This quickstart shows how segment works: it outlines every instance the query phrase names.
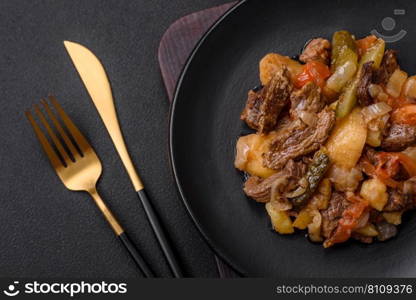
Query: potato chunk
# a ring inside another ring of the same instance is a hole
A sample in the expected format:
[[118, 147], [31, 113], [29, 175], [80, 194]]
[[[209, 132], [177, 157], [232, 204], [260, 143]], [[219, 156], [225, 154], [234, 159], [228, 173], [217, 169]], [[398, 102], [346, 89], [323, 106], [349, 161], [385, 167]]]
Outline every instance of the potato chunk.
[[280, 211], [275, 208], [272, 204], [271, 202], [267, 202], [265, 207], [270, 217], [272, 225], [275, 231], [276, 231], [281, 234], [292, 234], [294, 231], [292, 221], [286, 211]]
[[331, 161], [337, 165], [346, 169], [350, 169], [356, 165], [358, 160], [360, 157], [367, 138], [367, 127], [361, 114], [360, 109], [355, 109], [346, 117], [338, 121], [327, 142], [326, 146]]
[[315, 209], [311, 211], [312, 218], [312, 222], [308, 225], [308, 235], [311, 241], [316, 242], [322, 242], [323, 239], [321, 235], [322, 221], [322, 217], [320, 213], [317, 209]]
[[388, 223], [395, 225], [400, 225], [402, 221], [402, 212], [398, 211], [400, 212], [385, 212], [384, 211], [383, 216]]
[[287, 67], [290, 73], [292, 82], [296, 76], [302, 72], [302, 65], [298, 62], [286, 56], [284, 56], [274, 53], [269, 53], [261, 59], [259, 64], [260, 74], [260, 79], [262, 84], [265, 85], [269, 82], [275, 72], [284, 65]]
[[313, 216], [311, 213], [309, 208], [305, 208], [300, 211], [293, 224], [294, 227], [302, 230], [307, 228], [308, 225], [312, 222]]
[[405, 83], [402, 90], [402, 93], [405, 97], [413, 100], [416, 99], [416, 76], [412, 76], [408, 78]]
[[375, 226], [372, 224], [370, 223], [366, 225], [365, 226], [360, 228], [354, 231], [362, 235], [369, 237], [374, 237], [378, 235], [378, 231], [377, 231]]
[[248, 173], [251, 175], [266, 178], [276, 173], [276, 171], [263, 166], [263, 153], [267, 152], [269, 148], [269, 144], [271, 140], [276, 134], [272, 132], [267, 135], [252, 134], [240, 137], [238, 141], [236, 146], [237, 152], [235, 160], [235, 167], [240, 170]]
[[379, 211], [381, 211], [387, 202], [388, 198], [387, 189], [386, 185], [377, 178], [373, 178], [365, 181], [362, 185], [360, 195], [369, 202], [372, 207]]

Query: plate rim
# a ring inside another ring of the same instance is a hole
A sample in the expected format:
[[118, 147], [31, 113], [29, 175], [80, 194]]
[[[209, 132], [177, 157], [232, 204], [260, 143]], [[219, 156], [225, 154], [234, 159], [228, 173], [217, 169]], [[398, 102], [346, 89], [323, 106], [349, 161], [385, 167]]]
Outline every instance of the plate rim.
[[194, 57], [209, 35], [230, 15], [236, 11], [244, 4], [248, 3], [248, 0], [238, 0], [240, 1], [227, 10], [220, 18], [216, 20], [197, 42], [187, 60], [181, 72], [176, 85], [172, 102], [170, 106], [169, 115], [169, 126], [168, 124], [169, 132], [168, 136], [169, 152], [169, 157], [171, 169], [172, 170], [176, 188], [179, 196], [193, 222], [193, 223], [212, 251], [235, 271], [242, 276], [247, 277], [248, 273], [244, 271], [238, 266], [216, 246], [214, 241], [212, 241], [204, 231], [200, 223], [194, 213], [183, 191], [177, 172], [177, 167], [175, 162], [174, 153], [173, 141], [172, 137], [173, 133], [173, 120], [178, 99], [179, 91], [180, 90], [185, 76], [192, 62]]

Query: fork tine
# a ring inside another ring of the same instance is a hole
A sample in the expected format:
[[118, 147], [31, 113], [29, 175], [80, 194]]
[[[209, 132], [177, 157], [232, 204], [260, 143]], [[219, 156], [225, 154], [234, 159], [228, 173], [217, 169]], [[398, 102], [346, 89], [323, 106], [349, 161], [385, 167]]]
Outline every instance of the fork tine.
[[25, 114], [31, 124], [32, 127], [41, 145], [48, 157], [52, 165], [55, 169], [57, 169], [61, 167], [64, 167], [61, 161], [57, 155], [47, 139], [34, 119], [31, 113], [27, 111], [26, 110]]
[[48, 103], [45, 99], [41, 99], [41, 102], [45, 109], [49, 117], [52, 121], [55, 127], [58, 131], [61, 136], [68, 147], [74, 158], [79, 155], [82, 155], [78, 149], [76, 149], [76, 148], [71, 140], [68, 136], [64, 129], [62, 127], [60, 123], [53, 112], [52, 111]]
[[88, 142], [82, 134], [68, 116], [60, 105], [56, 98], [53, 96], [48, 96], [49, 99], [53, 105], [72, 136], [82, 152], [84, 153], [92, 149], [92, 148]]
[[57, 149], [64, 161], [67, 165], [71, 163], [71, 160], [68, 154], [64, 148], [62, 144], [53, 131], [49, 124], [44, 115], [40, 110], [38, 106], [35, 103], [34, 107], [35, 111], [44, 127], [45, 127], [47, 132], [51, 138]]

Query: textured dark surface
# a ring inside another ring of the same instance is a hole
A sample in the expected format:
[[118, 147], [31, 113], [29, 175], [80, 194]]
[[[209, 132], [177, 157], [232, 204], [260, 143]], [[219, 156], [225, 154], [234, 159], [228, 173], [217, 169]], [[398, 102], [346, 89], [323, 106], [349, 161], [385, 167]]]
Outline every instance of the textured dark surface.
[[80, 42], [97, 54], [105, 65], [111, 81], [122, 128], [133, 159], [144, 181], [146, 188], [170, 234], [188, 276], [218, 276], [214, 257], [193, 225], [176, 193], [169, 165], [167, 139], [169, 106], [157, 63], [157, 51], [160, 39], [170, 24], [180, 17], [192, 12], [224, 3], [220, 0], [59, 1], [1, 1], [0, 2], [0, 102], [0, 141], [0, 276], [23, 277], [138, 277], [134, 264], [86, 194], [67, 191], [52, 170], [22, 112], [48, 93], [53, 93], [58, 97], [63, 106], [94, 146], [103, 163], [103, 175], [98, 186], [99, 191], [122, 222], [129, 234], [158, 275], [170, 276], [170, 272], [156, 243], [134, 191], [101, 121], [98, 116], [62, 44], [64, 39]]
[[178, 179], [188, 207], [201, 230], [219, 254], [238, 270], [250, 276], [311, 277], [412, 277], [416, 275], [415, 239], [416, 223], [415, 212], [407, 214], [397, 237], [384, 243], [380, 242], [369, 245], [353, 242], [324, 250], [322, 245], [309, 242], [302, 231], [290, 236], [278, 235], [270, 229], [270, 223], [263, 205], [247, 198], [242, 191], [242, 176], [233, 166], [236, 139], [247, 132], [247, 128], [239, 118], [247, 96], [247, 90], [258, 85], [258, 62], [267, 52], [275, 52], [287, 55], [296, 55], [308, 39], [320, 36], [330, 38], [334, 31], [347, 28], [358, 37], [363, 37], [375, 28], [382, 32], [380, 23], [384, 17], [392, 15], [395, 8], [407, 9], [407, 16], [396, 16], [397, 27], [393, 34], [402, 28], [408, 31], [407, 37], [387, 47], [399, 50], [401, 66], [412, 75], [416, 72], [416, 63], [413, 52], [416, 31], [412, 14], [416, 7], [416, 3], [409, 1], [362, 1], [359, 5], [351, 6], [351, 1], [343, 0], [330, 1], [320, 0], [309, 2], [305, 10], [305, 2], [265, 0], [261, 1], [248, 1], [232, 12], [205, 38], [187, 68], [174, 102], [172, 119], [171, 144]]

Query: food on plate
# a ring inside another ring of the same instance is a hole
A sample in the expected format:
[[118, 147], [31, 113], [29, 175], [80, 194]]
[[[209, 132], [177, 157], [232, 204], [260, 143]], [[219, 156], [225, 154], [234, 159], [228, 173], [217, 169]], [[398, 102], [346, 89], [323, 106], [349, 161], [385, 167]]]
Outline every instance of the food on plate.
[[261, 133], [266, 133], [272, 130], [276, 125], [278, 116], [287, 103], [292, 87], [289, 70], [285, 65], [282, 65], [273, 75], [265, 86], [258, 91], [249, 91], [248, 96], [247, 104], [240, 118], [245, 121], [247, 125]]
[[240, 117], [254, 132], [240, 137], [236, 145], [235, 167], [246, 174], [243, 190], [246, 195], [259, 203], [264, 204], [274, 230], [281, 234], [291, 234], [298, 230], [306, 230], [311, 241], [322, 243], [325, 248], [353, 239], [365, 243], [388, 240], [396, 235], [404, 213], [416, 207], [416, 76], [410, 76], [400, 68], [396, 51], [388, 49], [384, 40], [373, 35], [358, 39], [347, 30], [334, 32], [332, 39], [318, 38], [311, 39], [296, 60], [284, 55], [273, 53], [266, 54], [259, 62], [260, 86], [248, 92], [246, 104]]

